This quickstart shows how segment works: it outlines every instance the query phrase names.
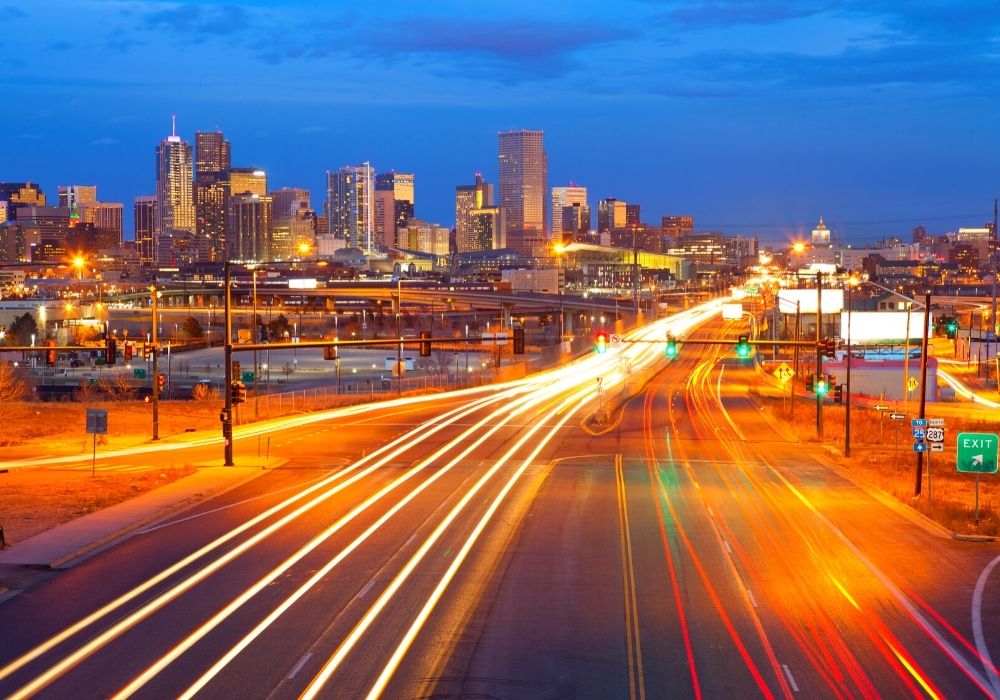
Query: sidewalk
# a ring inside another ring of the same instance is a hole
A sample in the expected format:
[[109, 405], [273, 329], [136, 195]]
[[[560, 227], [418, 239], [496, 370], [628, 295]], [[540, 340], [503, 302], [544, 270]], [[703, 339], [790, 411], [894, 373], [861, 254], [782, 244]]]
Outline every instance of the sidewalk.
[[183, 508], [241, 485], [265, 473], [264, 467], [276, 467], [282, 460], [272, 459], [269, 464], [264, 462], [242, 467], [202, 466], [194, 474], [132, 499], [76, 519], [30, 538], [0, 552], [0, 566], [24, 566], [53, 569], [61, 567], [112, 543], [141, 527]]

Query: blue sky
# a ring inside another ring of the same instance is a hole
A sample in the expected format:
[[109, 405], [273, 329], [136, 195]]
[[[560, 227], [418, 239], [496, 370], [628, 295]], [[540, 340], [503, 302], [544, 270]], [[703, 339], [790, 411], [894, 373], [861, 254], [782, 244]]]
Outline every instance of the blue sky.
[[846, 0], [548, 1], [310, 2], [299, 0], [215, 3], [142, 0], [53, 0], [16, 4], [0, 1], [5, 63], [0, 114], [0, 181], [35, 180], [54, 196], [57, 184], [97, 184], [101, 200], [127, 202], [153, 190], [155, 144], [170, 131], [170, 114], [177, 114], [179, 134], [192, 141], [194, 131], [221, 127], [233, 144], [233, 164], [266, 168], [273, 186], [307, 186], [321, 210], [325, 170], [368, 160], [377, 168], [416, 172], [416, 215], [451, 226], [454, 187], [479, 173], [496, 182], [496, 131], [522, 127], [545, 130], [552, 186], [574, 181], [589, 187], [592, 204], [608, 195], [641, 204], [644, 221], [657, 222], [661, 214], [694, 214], [698, 226], [782, 241], [809, 230], [821, 214], [846, 241], [905, 234], [921, 222], [933, 233], [982, 223], [992, 216], [992, 201], [1000, 192], [1000, 2]]

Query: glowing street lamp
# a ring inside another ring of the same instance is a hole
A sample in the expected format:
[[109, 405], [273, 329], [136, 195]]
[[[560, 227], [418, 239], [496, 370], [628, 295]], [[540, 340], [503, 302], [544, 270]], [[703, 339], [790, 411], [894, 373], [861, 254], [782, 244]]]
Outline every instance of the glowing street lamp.
[[72, 265], [77, 271], [78, 276], [78, 280], [82, 280], [83, 269], [84, 269], [86, 263], [86, 259], [82, 256], [75, 256], [72, 261]]

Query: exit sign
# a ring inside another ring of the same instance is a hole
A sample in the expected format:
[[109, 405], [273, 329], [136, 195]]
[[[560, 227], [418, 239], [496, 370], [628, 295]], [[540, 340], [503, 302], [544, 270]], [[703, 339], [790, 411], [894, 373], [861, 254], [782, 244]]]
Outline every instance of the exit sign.
[[956, 467], [959, 472], [978, 473], [996, 473], [998, 469], [998, 434], [972, 433], [957, 433]]

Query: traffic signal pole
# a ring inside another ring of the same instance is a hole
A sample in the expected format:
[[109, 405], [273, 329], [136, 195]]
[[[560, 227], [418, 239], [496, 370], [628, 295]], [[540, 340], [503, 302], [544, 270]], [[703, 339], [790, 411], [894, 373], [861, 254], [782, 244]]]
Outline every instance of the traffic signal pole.
[[224, 409], [221, 417], [224, 441], [224, 466], [233, 466], [233, 436], [232, 413], [233, 406], [232, 399], [232, 356], [233, 352], [232, 341], [231, 296], [231, 268], [229, 260], [224, 262], [224, 334], [224, 394], [225, 398]]
[[[823, 375], [822, 362], [822, 350], [821, 346], [822, 330], [822, 272], [817, 270], [817, 303], [816, 326], [816, 381], [818, 382]], [[821, 438], [823, 435], [823, 413], [822, 411], [824, 396], [821, 392], [816, 391], [816, 424], [817, 436]]]
[[158, 315], [157, 288], [155, 284], [150, 287], [152, 294], [152, 331], [151, 335], [152, 349], [152, 375], [150, 379], [152, 390], [151, 394], [152, 410], [152, 441], [159, 440], [158, 431], [158, 356], [159, 352], [158, 345]]

